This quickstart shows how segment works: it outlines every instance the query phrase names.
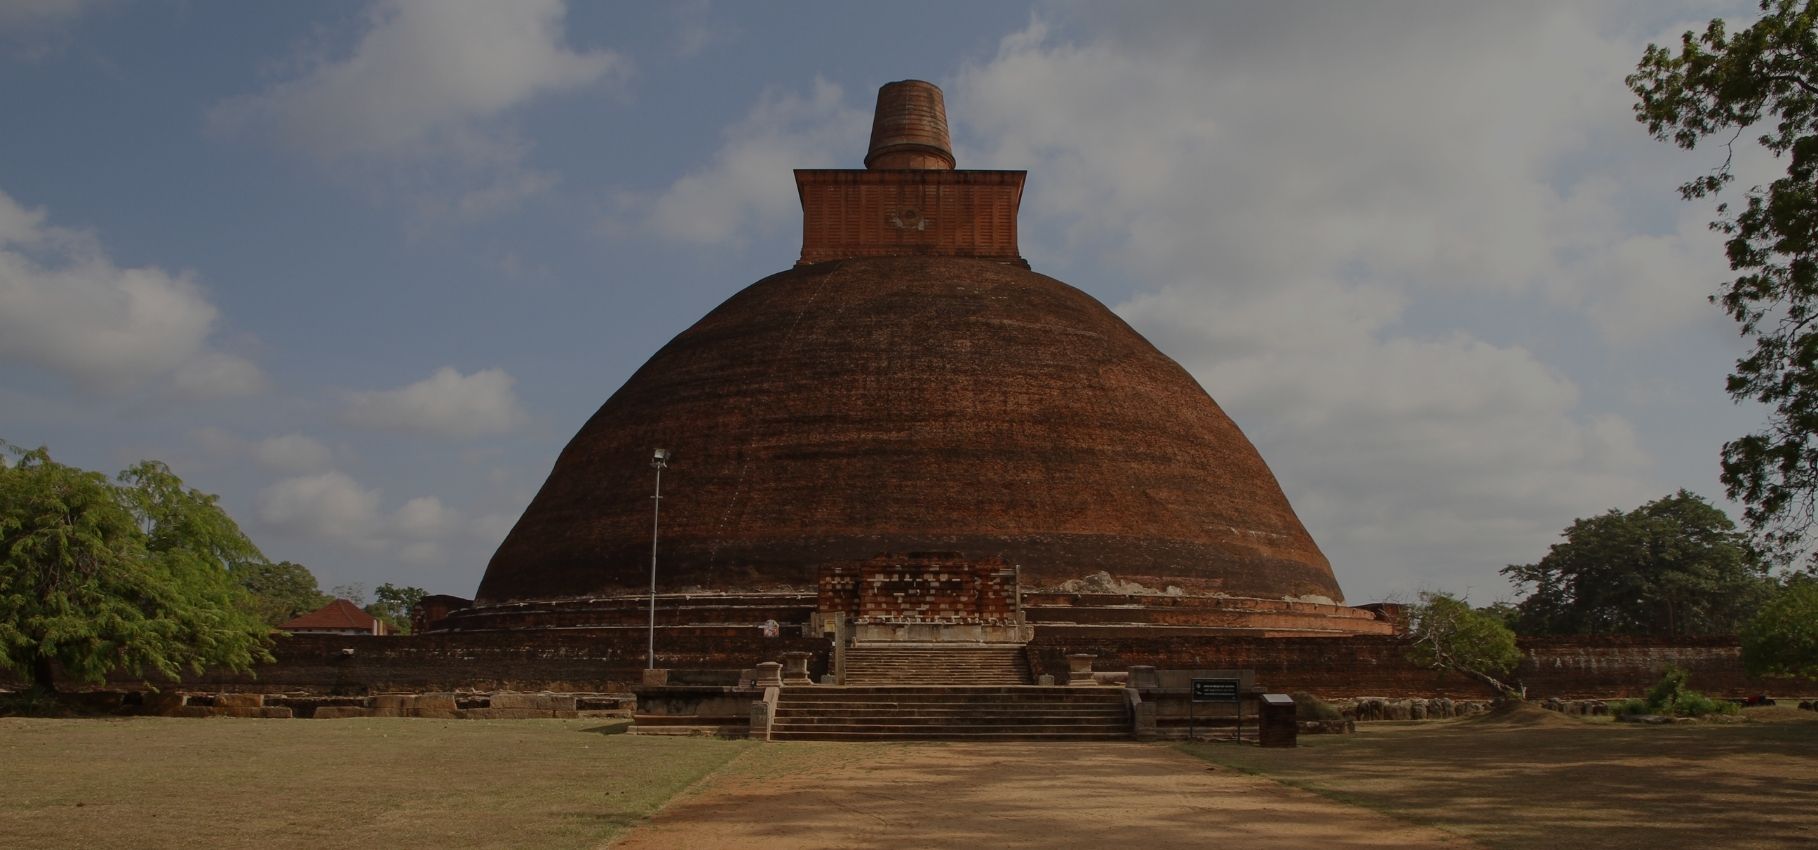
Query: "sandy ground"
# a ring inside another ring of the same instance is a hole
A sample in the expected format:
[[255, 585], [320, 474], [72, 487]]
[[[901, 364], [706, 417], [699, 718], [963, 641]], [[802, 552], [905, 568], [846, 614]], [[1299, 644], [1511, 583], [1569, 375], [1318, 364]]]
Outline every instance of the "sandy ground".
[[1470, 841], [1189, 757], [1167, 746], [1130, 743], [1006, 744], [823, 745], [794, 757], [798, 762], [778, 769], [779, 744], [754, 750], [611, 845], [622, 850], [686, 850], [690, 848], [995, 848], [1083, 848], [1136, 847], [1152, 850], [1225, 845], [1259, 849], [1476, 848]]

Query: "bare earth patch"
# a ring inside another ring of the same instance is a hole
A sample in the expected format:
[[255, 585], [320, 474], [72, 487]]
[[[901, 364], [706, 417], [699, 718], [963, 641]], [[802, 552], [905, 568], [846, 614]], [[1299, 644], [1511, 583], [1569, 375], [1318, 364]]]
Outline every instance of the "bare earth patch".
[[1348, 802], [1467, 835], [1500, 850], [1593, 846], [1605, 850], [1657, 850], [1662, 847], [1778, 848], [1818, 847], [1818, 725], [1810, 713], [1787, 709], [1748, 710], [1750, 721], [1641, 726], [1581, 720], [1531, 707], [1512, 714], [1445, 723], [1367, 724], [1354, 736], [1302, 736], [1299, 750], [1275, 750], [1198, 744], [1186, 749], [1210, 761], [1255, 772]]
[[599, 720], [451, 721], [404, 719], [295, 720], [129, 718], [63, 720], [0, 718], [0, 848], [130, 847], [145, 850], [193, 850], [200, 847], [272, 850], [328, 850], [332, 848], [591, 848], [599, 845], [752, 745], [746, 742], [609, 735]]
[[1476, 848], [1465, 839], [1231, 770], [1212, 768], [1167, 746], [1136, 744], [819, 744], [804, 746], [791, 743], [753, 749], [690, 795], [672, 804], [613, 845], [621, 850], [686, 850], [690, 848], [871, 848], [895, 850], [906, 848], [1143, 848], [1153, 850], [1223, 846], [1283, 850], [1369, 848]]

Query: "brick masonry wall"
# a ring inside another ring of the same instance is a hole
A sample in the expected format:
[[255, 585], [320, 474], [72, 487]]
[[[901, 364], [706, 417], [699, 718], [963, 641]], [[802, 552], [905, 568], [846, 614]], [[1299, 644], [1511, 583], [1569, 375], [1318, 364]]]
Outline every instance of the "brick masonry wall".
[[[1420, 668], [1406, 660], [1404, 644], [1394, 637], [1241, 638], [1192, 636], [1170, 637], [1044, 637], [1039, 630], [1027, 651], [1033, 673], [1066, 678], [1068, 652], [1096, 652], [1095, 671], [1119, 671], [1134, 665], [1255, 670], [1259, 684], [1272, 691], [1306, 691], [1331, 699], [1361, 696], [1483, 698], [1492, 695], [1489, 689], [1464, 677]], [[1666, 666], [1679, 666], [1691, 672], [1691, 687], [1713, 695], [1734, 697], [1752, 694], [1818, 694], [1818, 681], [1750, 678], [1743, 672], [1739, 646], [1730, 638], [1662, 639], [1606, 637], [1600, 638], [1527, 638], [1520, 642], [1526, 656], [1516, 675], [1528, 686], [1530, 697], [1591, 698], [1638, 695], [1659, 679]]]
[[[260, 666], [252, 676], [211, 672], [185, 678], [179, 687], [189, 689], [356, 695], [400, 691], [497, 690], [624, 691], [641, 678], [646, 636], [642, 629], [562, 629], [558, 630], [475, 632], [403, 636], [295, 636], [277, 641], [277, 664]], [[1363, 696], [1487, 698], [1488, 690], [1462, 677], [1419, 668], [1407, 662], [1401, 643], [1390, 637], [1268, 638], [1213, 636], [1043, 636], [1040, 631], [1026, 650], [1034, 673], [1066, 678], [1068, 652], [1096, 652], [1095, 670], [1118, 671], [1139, 663], [1165, 668], [1253, 669], [1260, 684], [1272, 691], [1307, 691], [1332, 699]], [[1739, 648], [1731, 639], [1533, 638], [1521, 641], [1527, 656], [1518, 674], [1535, 698], [1594, 698], [1639, 695], [1671, 664], [1689, 670], [1693, 688], [1718, 696], [1818, 694], [1818, 681], [1751, 678], [1742, 673]], [[674, 669], [743, 669], [795, 650], [811, 652], [810, 671], [817, 678], [828, 669], [829, 641], [790, 635], [766, 640], [755, 628], [658, 629], [658, 665]], [[109, 685], [128, 688], [137, 682], [121, 676]]]
[[[560, 630], [473, 632], [382, 637], [303, 635], [280, 638], [273, 647], [276, 663], [257, 667], [251, 676], [214, 671], [185, 676], [178, 686], [183, 689], [338, 695], [466, 690], [623, 692], [642, 679], [647, 637], [644, 629], [564, 629]], [[783, 652], [810, 651], [810, 672], [817, 678], [827, 670], [830, 647], [826, 640], [787, 635], [767, 639], [751, 628], [703, 628], [659, 630], [657, 634], [657, 666], [680, 669], [745, 669], [763, 661], [780, 661]], [[115, 677], [107, 686], [130, 689], [139, 682], [129, 677]]]

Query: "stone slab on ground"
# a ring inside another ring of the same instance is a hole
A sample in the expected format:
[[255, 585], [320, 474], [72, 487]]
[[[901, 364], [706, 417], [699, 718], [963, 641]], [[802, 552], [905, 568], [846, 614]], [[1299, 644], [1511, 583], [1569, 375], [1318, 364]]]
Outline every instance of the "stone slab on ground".
[[1150, 850], [1227, 846], [1258, 850], [1397, 848], [1465, 850], [1482, 846], [1450, 833], [1413, 824], [1189, 757], [1167, 745], [1130, 743], [827, 745], [841, 749], [816, 771], [760, 778], [727, 769], [690, 796], [674, 802], [612, 846], [626, 850], [679, 850], [734, 847], [750, 850], [837, 848], [1073, 848], [1138, 847]]

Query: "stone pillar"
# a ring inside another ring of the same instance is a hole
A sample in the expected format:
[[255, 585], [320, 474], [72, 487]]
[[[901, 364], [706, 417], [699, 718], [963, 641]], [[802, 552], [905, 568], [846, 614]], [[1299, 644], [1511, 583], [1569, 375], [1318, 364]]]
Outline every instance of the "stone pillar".
[[663, 668], [643, 669], [641, 683], [646, 686], [663, 686], [668, 684], [668, 670]]
[[1090, 653], [1070, 653], [1065, 656], [1069, 666], [1069, 674], [1068, 685], [1073, 686], [1093, 686], [1097, 684], [1092, 675], [1092, 662], [1096, 659], [1096, 654]]
[[759, 688], [782, 687], [781, 673], [782, 665], [776, 662], [763, 662], [756, 665], [755, 686]]
[[807, 665], [812, 654], [804, 651], [793, 651], [782, 654], [782, 684], [787, 685], [812, 685], [813, 682], [808, 672]]

